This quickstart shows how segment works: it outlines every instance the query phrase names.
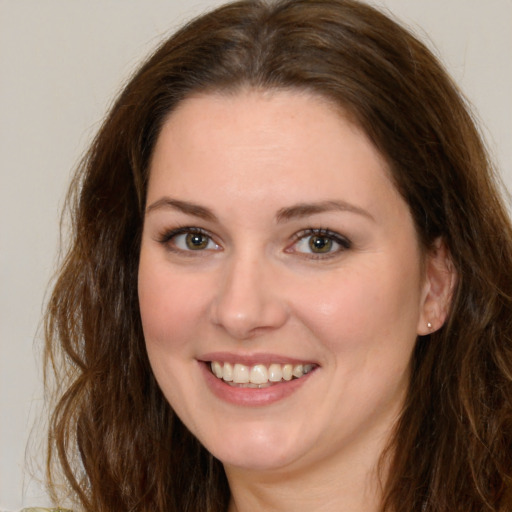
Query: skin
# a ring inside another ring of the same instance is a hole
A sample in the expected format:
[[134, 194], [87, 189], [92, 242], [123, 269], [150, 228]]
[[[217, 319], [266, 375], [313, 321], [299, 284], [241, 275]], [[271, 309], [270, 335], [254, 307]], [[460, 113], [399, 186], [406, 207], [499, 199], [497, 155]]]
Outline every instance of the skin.
[[[447, 256], [441, 243], [431, 254], [422, 254], [408, 207], [390, 180], [385, 161], [364, 134], [327, 101], [312, 94], [290, 91], [270, 92], [247, 90], [232, 95], [208, 94], [188, 98], [170, 115], [159, 136], [151, 163], [139, 269], [139, 297], [144, 332], [151, 365], [165, 396], [185, 424], [224, 465], [232, 493], [231, 511], [274, 510], [377, 511], [380, 495], [376, 466], [399, 414], [408, 385], [411, 354], [418, 334], [428, 333], [427, 322], [438, 328], [445, 319], [448, 291], [453, 280], [447, 269]], [[228, 403], [211, 392], [200, 361], [213, 350], [246, 357], [273, 354], [316, 363], [316, 369], [291, 395], [267, 405], [245, 406]], [[311, 229], [327, 229], [349, 241], [348, 248], [334, 240], [328, 252], [317, 254], [310, 249]], [[191, 251], [186, 244], [186, 234], [168, 235], [173, 229], [202, 228], [205, 248]], [[307, 202], [323, 208], [290, 209]], [[194, 208], [169, 203], [169, 199], [193, 204]], [[208, 219], [198, 206], [212, 214]]]

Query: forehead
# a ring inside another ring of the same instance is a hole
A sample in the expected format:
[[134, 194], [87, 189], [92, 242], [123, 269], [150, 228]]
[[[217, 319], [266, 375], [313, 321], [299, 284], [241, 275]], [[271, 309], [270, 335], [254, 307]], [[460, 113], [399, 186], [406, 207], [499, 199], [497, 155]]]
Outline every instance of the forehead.
[[[350, 160], [352, 164], [376, 166], [388, 175], [387, 166], [383, 158], [359, 127], [346, 116], [339, 107], [323, 97], [302, 91], [279, 90], [275, 91], [246, 90], [233, 94], [204, 94], [192, 96], [181, 102], [164, 123], [153, 154], [150, 168], [153, 173], [163, 167], [170, 171], [181, 163], [199, 170], [207, 159], [213, 176], [220, 166], [225, 169], [236, 167], [241, 172], [247, 172], [254, 160], [261, 164], [259, 175], [270, 171], [276, 178], [287, 164], [295, 168], [298, 177], [303, 169], [299, 162], [312, 163], [315, 159], [323, 161], [322, 169], [330, 166], [332, 177]], [[175, 178], [181, 173], [173, 172]]]
[[409, 214], [409, 209], [393, 183], [385, 160], [363, 131], [328, 100], [307, 92], [290, 90], [264, 91], [247, 90], [234, 94], [203, 94], [190, 97], [183, 101], [164, 123], [152, 157], [147, 199], [148, 204], [165, 194], [177, 199], [201, 204], [214, 211], [223, 210], [226, 215], [235, 215], [243, 211], [256, 220], [262, 211], [274, 213], [293, 204], [332, 201], [341, 201], [369, 211], [373, 217], [386, 217], [393, 210], [400, 210], [401, 214]]

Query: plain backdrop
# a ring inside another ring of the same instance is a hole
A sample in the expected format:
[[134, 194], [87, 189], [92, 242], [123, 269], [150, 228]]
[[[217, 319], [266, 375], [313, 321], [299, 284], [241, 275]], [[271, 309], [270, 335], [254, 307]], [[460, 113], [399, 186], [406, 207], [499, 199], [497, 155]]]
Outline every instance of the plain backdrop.
[[[141, 59], [162, 39], [189, 18], [220, 2], [209, 0], [0, 0], [0, 402], [0, 509], [17, 509], [22, 506], [48, 504], [39, 483], [43, 461], [44, 422], [40, 356], [42, 343], [40, 325], [47, 286], [55, 267], [57, 257], [59, 214], [71, 172], [98, 127], [108, 106]], [[512, 139], [510, 130], [512, 113], [512, 0], [374, 0], [375, 4], [387, 7], [424, 40], [441, 58], [477, 110], [485, 136], [508, 187], [512, 189]], [[26, 458], [26, 443], [32, 431], [31, 456]]]

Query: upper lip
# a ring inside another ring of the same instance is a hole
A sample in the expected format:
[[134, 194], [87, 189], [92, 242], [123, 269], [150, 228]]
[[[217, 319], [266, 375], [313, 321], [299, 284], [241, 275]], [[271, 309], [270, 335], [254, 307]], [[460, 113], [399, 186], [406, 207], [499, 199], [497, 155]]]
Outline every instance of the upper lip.
[[234, 364], [238, 363], [248, 366], [253, 366], [257, 364], [263, 364], [268, 365], [273, 364], [292, 364], [296, 365], [301, 364], [317, 364], [315, 361], [307, 359], [301, 359], [280, 354], [264, 353], [241, 354], [229, 352], [212, 352], [200, 356], [196, 359], [203, 362], [210, 362], [215, 361]]

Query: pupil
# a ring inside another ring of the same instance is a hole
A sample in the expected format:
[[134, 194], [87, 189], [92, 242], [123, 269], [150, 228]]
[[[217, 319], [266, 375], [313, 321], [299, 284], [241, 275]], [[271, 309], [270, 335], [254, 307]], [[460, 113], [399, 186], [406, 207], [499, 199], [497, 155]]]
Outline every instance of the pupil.
[[204, 236], [198, 233], [189, 233], [186, 238], [186, 243], [188, 248], [193, 250], [202, 249], [206, 247], [208, 243], [208, 239]]
[[310, 247], [313, 252], [322, 253], [329, 252], [332, 246], [332, 240], [325, 237], [314, 236], [310, 238]]

